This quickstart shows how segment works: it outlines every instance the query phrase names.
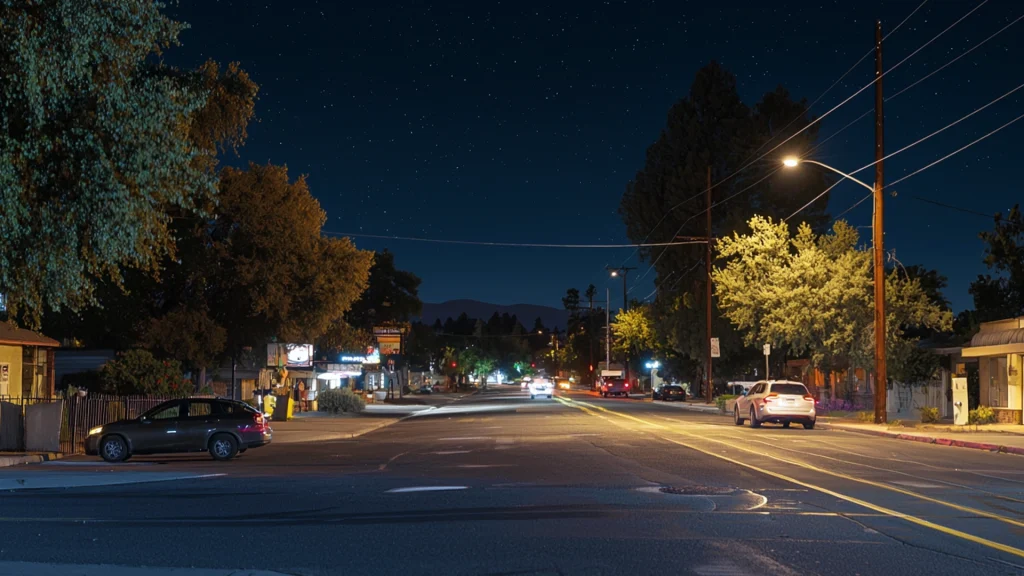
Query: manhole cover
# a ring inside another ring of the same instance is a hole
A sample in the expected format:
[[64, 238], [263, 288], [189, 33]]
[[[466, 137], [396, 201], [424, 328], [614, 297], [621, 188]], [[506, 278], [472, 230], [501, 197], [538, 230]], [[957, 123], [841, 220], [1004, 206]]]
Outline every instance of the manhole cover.
[[736, 492], [735, 488], [692, 485], [691, 486], [675, 487], [662, 487], [658, 490], [663, 493], [680, 495], [715, 496], [728, 495]]

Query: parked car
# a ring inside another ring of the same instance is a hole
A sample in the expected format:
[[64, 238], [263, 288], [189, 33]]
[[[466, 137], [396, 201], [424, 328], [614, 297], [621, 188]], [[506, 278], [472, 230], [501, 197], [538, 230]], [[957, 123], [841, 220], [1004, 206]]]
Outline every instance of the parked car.
[[630, 383], [623, 378], [604, 378], [600, 389], [601, 395], [606, 398], [610, 396], [624, 396], [628, 397], [630, 392]]
[[86, 455], [98, 455], [108, 462], [121, 462], [133, 455], [208, 451], [215, 460], [229, 460], [248, 449], [270, 444], [272, 437], [272, 430], [261, 412], [245, 403], [227, 399], [213, 398], [183, 398], [162, 403], [135, 419], [117, 421], [91, 429], [85, 443]]
[[734, 423], [739, 426], [749, 419], [751, 428], [758, 428], [764, 422], [780, 423], [787, 428], [794, 422], [799, 422], [807, 429], [813, 429], [816, 422], [815, 400], [802, 383], [787, 381], [760, 381], [744, 395], [737, 398], [734, 408]]
[[535, 379], [530, 381], [529, 386], [530, 398], [534, 399], [539, 396], [545, 396], [550, 399], [553, 397], [553, 386], [550, 381], [543, 379]]
[[686, 401], [686, 391], [682, 386], [676, 385], [663, 385], [653, 391], [653, 400], [673, 401], [677, 400], [682, 401]]
[[429, 386], [421, 386], [417, 391], [418, 394], [432, 394], [434, 390], [433, 387]]

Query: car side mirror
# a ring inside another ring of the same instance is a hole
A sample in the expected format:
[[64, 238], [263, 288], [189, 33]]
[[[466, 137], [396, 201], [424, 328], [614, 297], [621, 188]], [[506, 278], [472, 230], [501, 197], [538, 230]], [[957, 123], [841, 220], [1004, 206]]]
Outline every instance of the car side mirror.
[[140, 416], [138, 419], [140, 422], [146, 424], [150, 423], [150, 420], [147, 418], [143, 416]]
[[747, 390], [743, 390], [741, 393], [741, 396], [746, 396], [748, 395], [748, 391]]

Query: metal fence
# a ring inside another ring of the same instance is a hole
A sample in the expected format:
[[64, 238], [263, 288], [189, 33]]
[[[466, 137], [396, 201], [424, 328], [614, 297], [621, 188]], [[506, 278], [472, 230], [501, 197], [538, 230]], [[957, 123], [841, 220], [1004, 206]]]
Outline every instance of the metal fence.
[[60, 438], [61, 452], [66, 454], [83, 453], [85, 440], [90, 429], [119, 420], [136, 418], [150, 409], [172, 398], [151, 396], [112, 396], [91, 394], [87, 396], [71, 395], [64, 400], [61, 434]]

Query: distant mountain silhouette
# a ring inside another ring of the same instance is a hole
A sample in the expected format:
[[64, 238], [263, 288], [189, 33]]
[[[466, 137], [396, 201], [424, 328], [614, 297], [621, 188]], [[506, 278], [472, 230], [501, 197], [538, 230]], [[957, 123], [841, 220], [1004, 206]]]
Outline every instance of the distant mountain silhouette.
[[448, 301], [440, 303], [423, 303], [423, 307], [420, 320], [427, 324], [432, 324], [436, 319], [440, 319], [442, 323], [448, 318], [456, 319], [460, 314], [465, 313], [470, 317], [487, 321], [496, 311], [499, 315], [505, 313], [514, 314], [527, 330], [532, 329], [535, 319], [540, 317], [547, 328], [557, 327], [564, 330], [567, 326], [568, 314], [566, 310], [547, 306], [527, 304], [500, 305], [465, 299]]

